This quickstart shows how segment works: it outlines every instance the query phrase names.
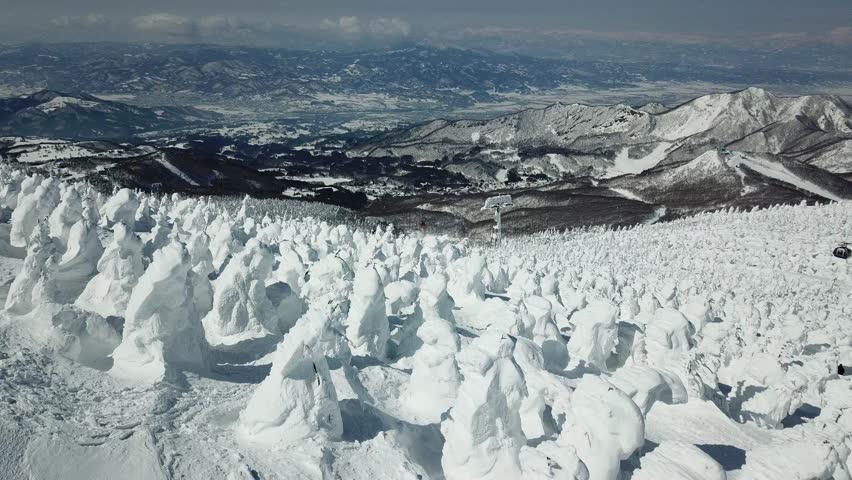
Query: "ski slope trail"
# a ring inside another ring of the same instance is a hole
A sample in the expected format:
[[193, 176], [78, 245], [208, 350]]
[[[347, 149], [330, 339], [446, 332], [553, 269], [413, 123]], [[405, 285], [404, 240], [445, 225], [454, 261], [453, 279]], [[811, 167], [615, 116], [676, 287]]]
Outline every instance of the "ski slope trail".
[[736, 152], [730, 158], [726, 158], [726, 163], [735, 168], [744, 166], [764, 176], [784, 182], [803, 190], [833, 201], [842, 201], [847, 199], [833, 192], [818, 184], [793, 173], [783, 165], [777, 162], [768, 161], [759, 157]]

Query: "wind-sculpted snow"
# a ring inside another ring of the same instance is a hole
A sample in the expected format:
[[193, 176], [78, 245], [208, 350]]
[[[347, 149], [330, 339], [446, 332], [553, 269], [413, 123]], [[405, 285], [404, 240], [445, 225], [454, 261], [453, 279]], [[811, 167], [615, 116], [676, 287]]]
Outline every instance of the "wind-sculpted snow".
[[500, 248], [445, 236], [397, 233], [392, 226], [365, 229], [257, 208], [255, 200], [156, 196], [124, 189], [104, 196], [86, 184], [28, 175], [0, 166], [0, 203], [11, 211], [0, 226], [0, 365], [0, 465], [35, 478], [62, 465], [67, 478], [492, 479], [848, 479], [852, 461], [852, 272], [847, 261], [831, 256], [831, 248], [852, 236], [852, 211], [847, 203], [787, 206], [748, 211], [730, 209], [632, 229], [587, 228], [506, 238]]
[[726, 480], [727, 476], [722, 466], [701, 450], [693, 445], [680, 442], [664, 442], [641, 460], [642, 468], [636, 472], [632, 478], [636, 480], [655, 480], [667, 478], [689, 480]]

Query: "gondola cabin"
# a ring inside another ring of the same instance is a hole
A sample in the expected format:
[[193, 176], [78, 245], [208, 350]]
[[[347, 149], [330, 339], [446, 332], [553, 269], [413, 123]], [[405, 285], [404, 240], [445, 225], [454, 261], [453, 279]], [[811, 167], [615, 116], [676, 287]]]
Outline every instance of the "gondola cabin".
[[833, 256], [842, 259], [849, 259], [851, 251], [849, 247], [845, 244], [835, 248], [833, 251]]

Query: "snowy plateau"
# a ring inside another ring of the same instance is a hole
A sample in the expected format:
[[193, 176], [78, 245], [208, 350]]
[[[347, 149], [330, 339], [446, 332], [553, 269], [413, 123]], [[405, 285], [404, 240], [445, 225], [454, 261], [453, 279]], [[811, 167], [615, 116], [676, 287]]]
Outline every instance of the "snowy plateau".
[[852, 467], [852, 267], [830, 251], [852, 237], [852, 210], [848, 201], [709, 211], [663, 223], [622, 228], [594, 227], [511, 236], [498, 248], [470, 240], [342, 221], [337, 224], [302, 214], [265, 211], [252, 202], [145, 193], [123, 188], [104, 195], [89, 183], [25, 172], [0, 164], [0, 466], [1, 479], [523, 479], [849, 480]]

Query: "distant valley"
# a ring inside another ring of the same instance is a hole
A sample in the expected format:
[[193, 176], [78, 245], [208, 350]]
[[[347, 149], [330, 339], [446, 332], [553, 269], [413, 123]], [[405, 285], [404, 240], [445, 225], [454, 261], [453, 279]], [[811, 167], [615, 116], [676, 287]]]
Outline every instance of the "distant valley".
[[309, 115], [357, 118], [404, 119], [418, 121], [463, 112], [483, 118], [524, 108], [558, 102], [606, 103], [659, 101], [673, 105], [698, 95], [760, 84], [789, 95], [820, 90], [852, 92], [852, 72], [831, 60], [821, 69], [795, 69], [754, 59], [736, 68], [717, 62], [660, 61], [655, 59], [594, 61], [587, 59], [542, 58], [486, 51], [413, 45], [405, 48], [358, 51], [309, 51], [237, 46], [97, 43], [59, 43], [45, 44], [0, 45], [0, 91], [12, 96], [42, 90], [88, 93], [141, 106], [190, 105], [231, 115], [268, 119], [288, 115], [303, 118]]

